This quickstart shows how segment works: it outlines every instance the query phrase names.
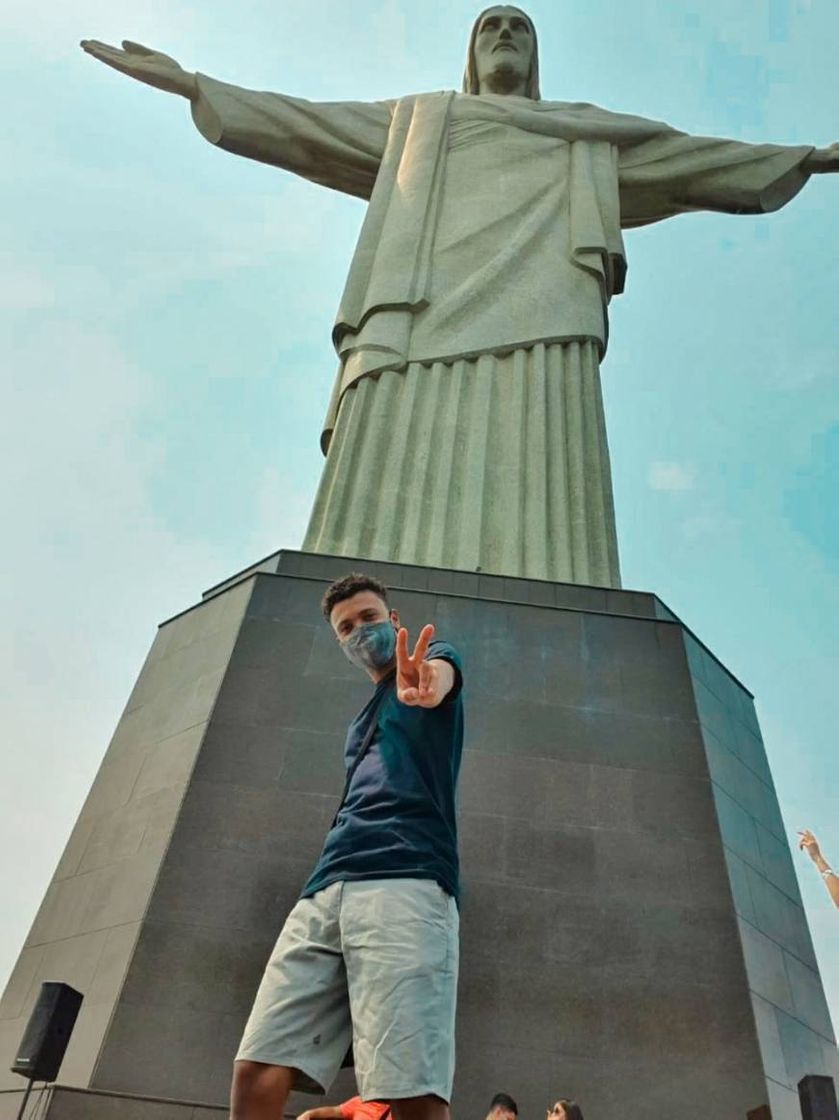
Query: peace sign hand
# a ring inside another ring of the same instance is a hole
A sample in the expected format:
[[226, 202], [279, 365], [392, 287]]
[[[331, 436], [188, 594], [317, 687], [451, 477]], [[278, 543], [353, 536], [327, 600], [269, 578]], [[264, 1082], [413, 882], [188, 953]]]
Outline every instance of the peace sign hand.
[[434, 626], [430, 624], [423, 627], [412, 655], [408, 651], [408, 631], [401, 627], [397, 635], [396, 657], [397, 661], [396, 689], [398, 700], [405, 705], [435, 708], [445, 697], [453, 684], [453, 671], [447, 662], [439, 660], [424, 660], [435, 631]]

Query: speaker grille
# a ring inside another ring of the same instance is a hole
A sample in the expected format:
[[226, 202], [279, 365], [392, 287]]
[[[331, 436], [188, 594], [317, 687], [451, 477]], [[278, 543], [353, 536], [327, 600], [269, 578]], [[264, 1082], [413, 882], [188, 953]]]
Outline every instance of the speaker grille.
[[83, 998], [82, 994], [66, 984], [57, 982], [44, 982], [24, 1033], [15, 1061], [11, 1067], [12, 1071], [34, 1081], [53, 1082], [56, 1078], [74, 1027]]

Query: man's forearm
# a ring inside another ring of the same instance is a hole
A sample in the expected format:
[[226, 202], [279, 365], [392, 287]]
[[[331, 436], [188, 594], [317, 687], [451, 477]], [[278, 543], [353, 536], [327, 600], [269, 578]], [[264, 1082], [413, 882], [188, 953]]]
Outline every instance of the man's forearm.
[[820, 873], [830, 869], [830, 865], [819, 851], [814, 857], [813, 860]]
[[833, 873], [829, 875], [823, 876], [829, 893], [836, 907], [839, 908], [839, 876]]

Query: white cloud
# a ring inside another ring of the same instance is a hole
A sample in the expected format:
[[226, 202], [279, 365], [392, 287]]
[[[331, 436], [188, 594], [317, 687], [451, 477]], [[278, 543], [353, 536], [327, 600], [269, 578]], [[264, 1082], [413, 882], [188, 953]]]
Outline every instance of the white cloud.
[[694, 489], [695, 483], [694, 469], [689, 465], [671, 461], [655, 461], [650, 464], [648, 475], [648, 484], [652, 490], [670, 492], [684, 492]]

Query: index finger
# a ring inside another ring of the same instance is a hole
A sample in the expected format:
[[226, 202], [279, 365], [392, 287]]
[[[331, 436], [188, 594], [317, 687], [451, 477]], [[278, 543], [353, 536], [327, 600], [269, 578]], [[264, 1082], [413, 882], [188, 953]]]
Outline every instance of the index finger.
[[153, 49], [146, 46], [135, 41], [127, 40], [122, 40], [122, 46], [127, 52], [140, 55], [151, 55], [157, 53]]
[[412, 661], [416, 664], [424, 660], [430, 643], [434, 635], [435, 631], [433, 624], [427, 624], [422, 630], [413, 652]]
[[89, 53], [111, 53], [117, 56], [121, 56], [127, 53], [115, 46], [104, 42], [92, 39], [83, 39], [80, 43], [81, 48]]

